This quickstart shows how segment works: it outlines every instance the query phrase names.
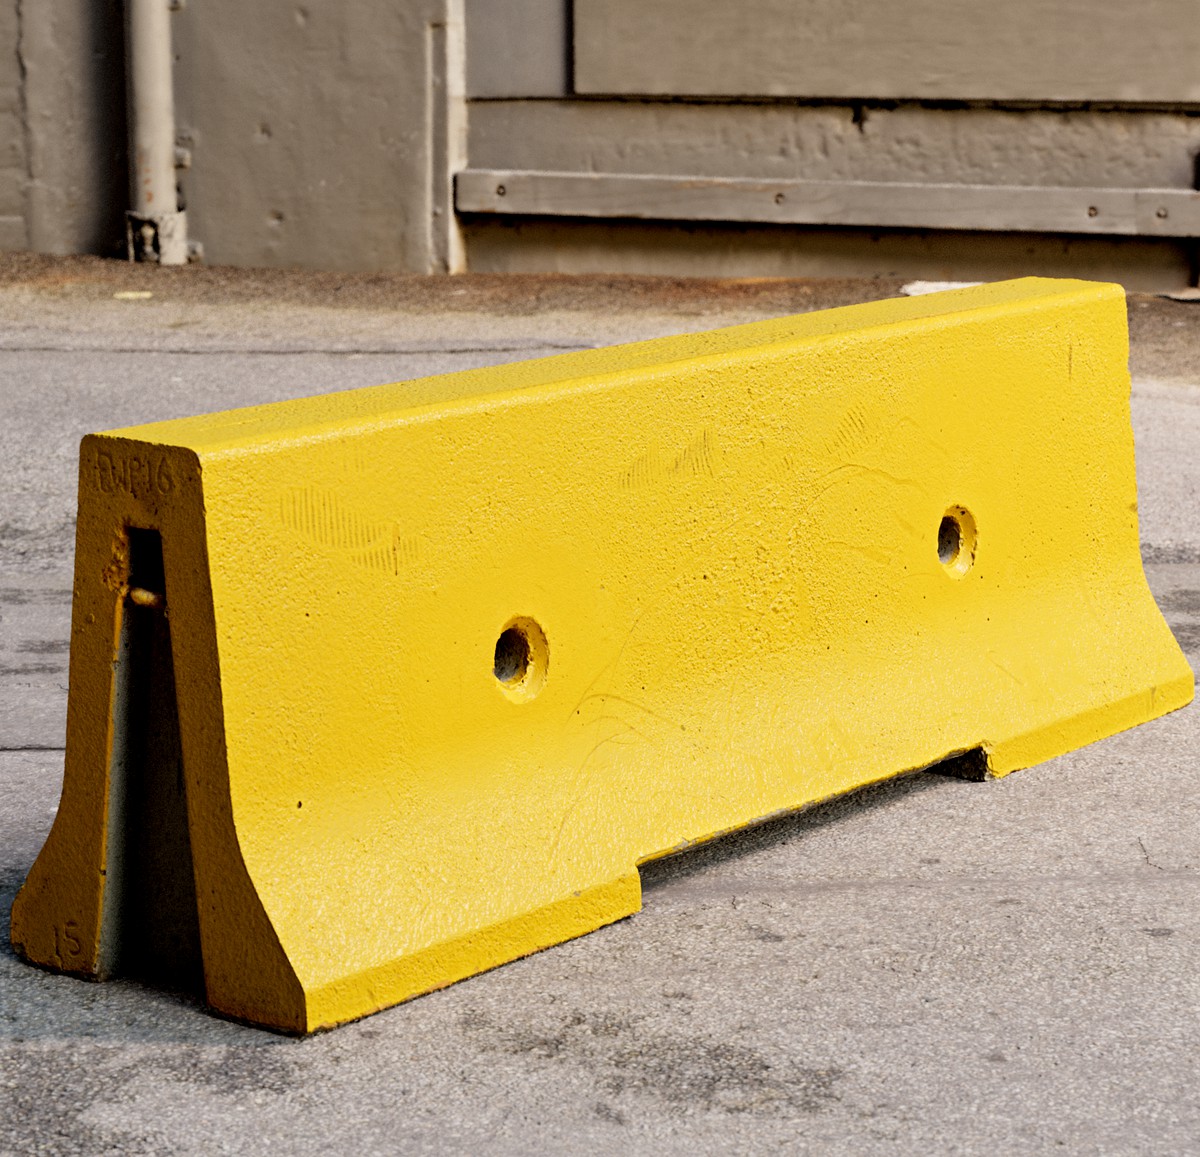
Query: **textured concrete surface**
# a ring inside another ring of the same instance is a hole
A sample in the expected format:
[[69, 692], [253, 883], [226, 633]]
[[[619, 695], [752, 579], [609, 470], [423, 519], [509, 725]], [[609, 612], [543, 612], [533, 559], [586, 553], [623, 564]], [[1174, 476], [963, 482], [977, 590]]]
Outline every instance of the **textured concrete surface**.
[[[51, 822], [61, 777], [77, 437], [90, 429], [729, 322], [895, 292], [892, 284], [696, 283], [467, 279], [459, 283], [234, 275], [209, 270], [193, 280], [91, 263], [10, 263], [0, 269], [0, 1126], [0, 1153], [98, 1153], [748, 1152], [1177, 1154], [1200, 1151], [1200, 1013], [1200, 711], [1195, 707], [998, 783], [971, 784], [927, 773], [886, 784], [645, 869], [645, 911], [615, 926], [331, 1033], [298, 1042], [211, 1018], [193, 999], [120, 982], [91, 986], [18, 963], [7, 944], [8, 907]], [[1153, 590], [1194, 664], [1200, 660], [1200, 386], [1200, 307], [1140, 298], [1131, 303], [1143, 539]]]
[[0, 162], [0, 243], [6, 248], [29, 248], [42, 252], [110, 252], [115, 242], [123, 240], [128, 191], [126, 142], [123, 14], [121, 0], [57, 0], [52, 4], [29, 3], [24, 0], [0, 0]]

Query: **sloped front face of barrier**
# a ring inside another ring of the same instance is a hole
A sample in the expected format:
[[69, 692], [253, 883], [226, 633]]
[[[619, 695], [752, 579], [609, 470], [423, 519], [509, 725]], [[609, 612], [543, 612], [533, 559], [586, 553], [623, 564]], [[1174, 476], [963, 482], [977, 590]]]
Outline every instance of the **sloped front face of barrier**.
[[[1139, 555], [1123, 292], [1113, 285], [1027, 279], [92, 436], [82, 450], [66, 778], [58, 820], [13, 909], [13, 943], [33, 962], [91, 977], [150, 967], [181, 977], [198, 942], [208, 1002], [226, 1014], [297, 1033], [349, 1020], [603, 925], [639, 909], [638, 864], [759, 819], [965, 752], [995, 776], [1030, 765], [1186, 704], [1193, 677], [1147, 589]], [[137, 638], [159, 640], [139, 666]]]

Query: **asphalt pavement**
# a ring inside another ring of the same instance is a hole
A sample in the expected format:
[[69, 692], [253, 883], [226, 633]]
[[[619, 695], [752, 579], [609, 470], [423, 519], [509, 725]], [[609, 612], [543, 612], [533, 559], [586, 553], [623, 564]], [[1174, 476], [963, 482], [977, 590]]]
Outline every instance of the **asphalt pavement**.
[[[379, 278], [133, 268], [92, 260], [3, 259], [0, 273], [0, 1154], [437, 1153], [1200, 1154], [1200, 710], [1196, 706], [1004, 780], [977, 784], [926, 773], [891, 782], [644, 868], [644, 911], [606, 929], [328, 1033], [296, 1040], [216, 1019], [193, 999], [121, 981], [91, 985], [23, 965], [8, 946], [8, 909], [51, 824], [62, 780], [77, 440], [94, 430], [893, 295], [898, 282], [684, 282], [634, 278]], [[1142, 542], [1151, 587], [1194, 666], [1200, 663], [1200, 305], [1139, 296], [1130, 302]]]

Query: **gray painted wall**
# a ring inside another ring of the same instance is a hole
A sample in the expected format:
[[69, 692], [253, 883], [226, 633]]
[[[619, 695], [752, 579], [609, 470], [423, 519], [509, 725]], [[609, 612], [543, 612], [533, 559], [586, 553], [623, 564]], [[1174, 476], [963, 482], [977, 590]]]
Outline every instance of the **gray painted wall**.
[[24, 78], [23, 100], [19, 101], [18, 131], [23, 131], [24, 188], [23, 199], [28, 246], [48, 253], [112, 252], [123, 237], [127, 187], [123, 33], [120, 0], [17, 0], [14, 16], [17, 49]]
[[[174, 16], [178, 136], [191, 149], [192, 165], [178, 174], [192, 232], [210, 263], [423, 272], [471, 269], [617, 270], [738, 275], [880, 273], [920, 276], [996, 276], [1033, 269], [1120, 277], [1130, 284], [1183, 284], [1197, 272], [1195, 241], [806, 228], [462, 217], [454, 215], [451, 174], [465, 167], [598, 173], [1001, 184], [1193, 187], [1200, 144], [1200, 106], [1049, 108], [866, 103], [862, 100], [753, 99], [692, 101], [641, 95], [633, 64], [653, 79], [654, 45], [615, 43], [611, 28], [586, 23], [606, 8], [636, 20], [659, 9], [679, 14], [679, 0], [288, 0], [284, 3], [194, 0]], [[59, 252], [120, 252], [127, 193], [121, 0], [0, 0], [0, 247]], [[630, 89], [619, 97], [578, 97], [580, 63], [606, 62]], [[688, 0], [688, 12], [712, 4], [729, 17], [724, 0]], [[1154, 0], [1158, 10], [1173, 12], [1183, 0]], [[766, 12], [794, 0], [754, 0]], [[816, 11], [829, 0], [803, 0]]]
[[26, 166], [24, 131], [21, 104], [22, 98], [18, 44], [18, 13], [16, 0], [0, 0], [0, 249], [25, 249], [28, 244], [24, 205]]
[[1002, 3], [956, 0], [644, 0], [574, 0], [574, 91], [583, 94], [890, 99], [1172, 102], [1200, 100], [1200, 21], [1195, 0], [1006, 0]]
[[562, 97], [572, 92], [572, 25], [570, 4], [564, 0], [465, 0], [467, 64], [466, 86], [469, 97], [485, 99], [521, 97]]
[[[206, 0], [188, 5], [173, 18], [177, 67], [175, 82], [180, 142], [192, 149], [193, 163], [179, 178], [193, 236], [203, 243], [208, 261], [244, 265], [435, 271], [462, 266], [451, 205], [450, 167], [464, 162], [450, 110], [462, 101], [461, 26], [452, 22], [461, 0], [367, 0], [273, 4]], [[0, 247], [55, 253], [122, 253], [127, 185], [123, 16], [120, 0], [0, 0], [0, 44], [9, 48], [0, 61]]]
[[446, 234], [450, 209], [444, 120], [453, 5], [441, 0], [359, 0], [353, 3], [247, 3], [243, 0], [206, 0], [189, 5], [175, 18], [177, 122], [194, 155], [191, 169], [182, 175], [191, 235], [203, 243], [207, 261], [227, 264], [432, 272], [451, 265]]

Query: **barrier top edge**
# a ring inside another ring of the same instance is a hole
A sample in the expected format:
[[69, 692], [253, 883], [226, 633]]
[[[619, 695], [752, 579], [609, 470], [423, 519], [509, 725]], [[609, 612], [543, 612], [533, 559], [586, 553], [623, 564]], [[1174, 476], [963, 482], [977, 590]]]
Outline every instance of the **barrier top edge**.
[[365, 387], [174, 420], [104, 431], [102, 435], [193, 450], [201, 458], [227, 450], [264, 448], [264, 443], [287, 442], [321, 433], [392, 420], [410, 412], [467, 400], [501, 395], [733, 353], [758, 347], [818, 340], [855, 331], [945, 319], [1014, 305], [1045, 306], [1057, 299], [1125, 300], [1121, 285], [1083, 280], [1030, 277], [912, 297], [892, 298], [721, 328], [370, 387]]

